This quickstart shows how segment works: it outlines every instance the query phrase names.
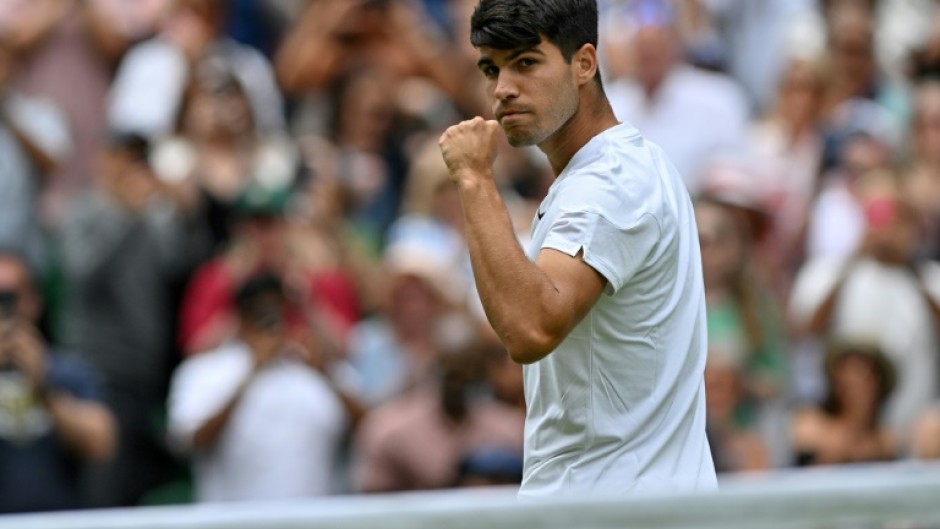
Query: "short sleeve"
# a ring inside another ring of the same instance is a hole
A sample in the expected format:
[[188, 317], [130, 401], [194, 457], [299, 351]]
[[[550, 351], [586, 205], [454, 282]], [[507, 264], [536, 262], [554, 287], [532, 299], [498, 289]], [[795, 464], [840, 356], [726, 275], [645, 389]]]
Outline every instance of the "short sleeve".
[[660, 227], [654, 216], [648, 213], [641, 214], [628, 226], [617, 226], [599, 213], [591, 211], [563, 211], [555, 218], [541, 248], [551, 248], [575, 257], [583, 249], [583, 260], [608, 280], [606, 293], [610, 295], [617, 293], [642, 268], [657, 245], [660, 237]]
[[104, 402], [104, 384], [101, 375], [85, 362], [74, 356], [66, 356], [61, 353], [54, 353], [47, 377], [47, 384], [53, 391], [61, 391], [81, 400], [100, 402]]
[[838, 283], [844, 266], [839, 260], [824, 258], [808, 261], [797, 274], [789, 299], [789, 318], [798, 325], [807, 325], [814, 314], [823, 303]]

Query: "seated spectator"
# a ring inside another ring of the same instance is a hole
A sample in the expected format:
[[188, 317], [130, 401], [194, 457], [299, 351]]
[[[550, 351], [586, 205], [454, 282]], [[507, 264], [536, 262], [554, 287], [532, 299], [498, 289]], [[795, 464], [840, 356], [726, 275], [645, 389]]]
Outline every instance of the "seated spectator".
[[155, 37], [136, 44], [128, 50], [116, 74], [110, 95], [109, 116], [110, 128], [126, 132], [134, 132], [152, 139], [158, 139], [172, 132], [193, 65], [209, 53], [227, 57], [244, 87], [256, 127], [265, 133], [276, 133], [284, 130], [283, 104], [271, 65], [259, 51], [224, 37], [222, 33], [225, 16], [226, 3], [221, 0], [173, 0], [174, 5], [164, 20], [163, 27]]
[[182, 363], [174, 375], [169, 396], [169, 430], [172, 440], [192, 455], [197, 501], [208, 502], [304, 498], [339, 492], [339, 483], [336, 474], [342, 439], [350, 422], [343, 399], [326, 376], [311, 364], [312, 357], [295, 335], [289, 321], [288, 297], [283, 285], [276, 275], [263, 271], [246, 279], [237, 289], [234, 300], [237, 317], [237, 333], [233, 340]]
[[937, 293], [936, 264], [914, 260], [919, 241], [916, 218], [911, 207], [899, 198], [890, 176], [881, 182], [868, 184], [873, 188], [865, 204], [866, 232], [864, 241], [854, 255], [847, 260], [821, 258], [808, 261], [798, 273], [791, 299], [790, 313], [794, 327], [803, 335], [819, 339], [870, 340], [879, 345], [895, 367], [902, 382], [886, 402], [886, 422], [906, 452], [915, 421], [936, 397], [937, 380], [936, 297]]
[[521, 455], [524, 416], [518, 410], [474, 392], [474, 380], [480, 359], [476, 342], [458, 339], [458, 343], [440, 347], [437, 358], [439, 374], [436, 382], [423, 384], [366, 414], [355, 435], [353, 487], [363, 492], [387, 492], [447, 488], [458, 482], [460, 463], [489, 451]]
[[829, 389], [826, 399], [820, 405], [798, 410], [794, 413], [791, 434], [797, 465], [803, 466], [885, 461], [897, 458], [899, 454], [897, 439], [882, 419], [883, 408], [896, 383], [894, 369], [891, 363], [878, 347], [863, 343], [832, 343], [827, 354], [825, 366]]
[[115, 420], [103, 401], [103, 384], [95, 372], [82, 361], [51, 346], [36, 328], [42, 308], [42, 301], [33, 277], [25, 261], [16, 254], [0, 251], [0, 513], [77, 509], [83, 506], [79, 484], [82, 466], [111, 458], [116, 446]]
[[115, 412], [120, 428], [119, 452], [111, 463], [95, 470], [87, 481], [93, 506], [135, 506], [144, 493], [168, 479], [175, 470], [164, 447], [157, 420], [162, 415], [167, 381], [177, 356], [172, 340], [177, 299], [176, 287], [193, 264], [189, 261], [187, 219], [172, 187], [156, 178], [148, 163], [149, 143], [140, 136], [114, 133], [101, 150], [97, 186], [75, 200], [60, 233], [63, 266], [67, 289], [63, 324], [66, 343], [85, 358], [104, 376], [109, 407]]

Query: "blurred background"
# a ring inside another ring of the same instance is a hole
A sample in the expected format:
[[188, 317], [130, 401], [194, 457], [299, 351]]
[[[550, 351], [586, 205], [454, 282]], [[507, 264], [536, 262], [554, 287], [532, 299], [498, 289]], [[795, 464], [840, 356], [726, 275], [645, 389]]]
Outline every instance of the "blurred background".
[[[442, 130], [463, 118], [492, 115], [468, 36], [472, 0], [0, 0], [0, 512], [277, 499], [515, 484], [522, 478], [522, 369], [508, 360], [483, 313], [473, 286], [459, 203], [436, 145]], [[616, 114], [667, 150], [695, 200], [708, 307], [709, 357], [705, 378], [711, 446], [717, 467], [724, 475], [799, 467], [940, 458], [940, 8], [934, 0], [599, 0], [603, 82]], [[541, 152], [501, 145], [495, 174], [521, 240], [554, 178]]]

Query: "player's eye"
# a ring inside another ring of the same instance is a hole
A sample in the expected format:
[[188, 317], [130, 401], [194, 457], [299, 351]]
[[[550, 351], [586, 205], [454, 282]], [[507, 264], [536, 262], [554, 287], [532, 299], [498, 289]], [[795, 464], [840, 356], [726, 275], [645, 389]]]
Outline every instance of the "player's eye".
[[529, 58], [523, 58], [518, 61], [519, 66], [524, 68], [528, 68], [533, 66], [538, 63], [535, 59]]
[[490, 65], [482, 68], [481, 70], [484, 75], [487, 79], [493, 79], [497, 77], [499, 73], [499, 69], [494, 66]]

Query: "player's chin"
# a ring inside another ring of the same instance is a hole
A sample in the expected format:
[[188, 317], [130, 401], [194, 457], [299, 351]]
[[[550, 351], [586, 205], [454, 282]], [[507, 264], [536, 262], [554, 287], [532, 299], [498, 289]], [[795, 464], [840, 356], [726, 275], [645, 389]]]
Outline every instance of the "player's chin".
[[509, 144], [514, 147], [525, 147], [537, 144], [537, 136], [519, 128], [510, 128], [508, 129], [504, 128]]

